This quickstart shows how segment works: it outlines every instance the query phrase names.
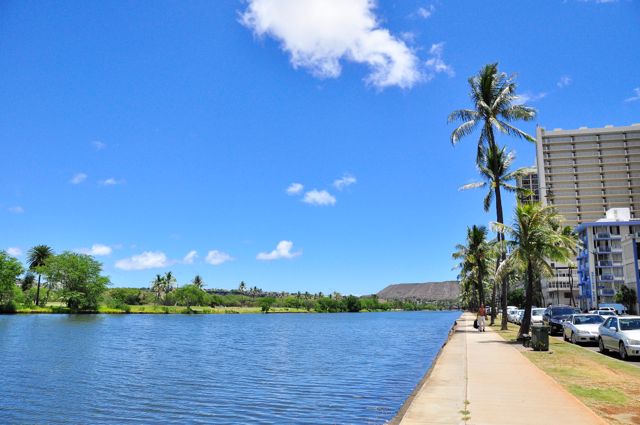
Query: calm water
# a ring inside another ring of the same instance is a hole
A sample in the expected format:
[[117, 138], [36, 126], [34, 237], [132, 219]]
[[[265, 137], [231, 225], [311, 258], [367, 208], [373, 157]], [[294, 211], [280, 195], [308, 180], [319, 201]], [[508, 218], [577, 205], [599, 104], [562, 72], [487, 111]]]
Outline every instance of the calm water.
[[56, 315], [0, 316], [0, 422], [12, 424], [45, 423], [49, 424], [198, 423], [242, 424], [270, 423], [341, 424], [380, 424], [392, 418], [429, 367], [459, 312], [400, 312], [396, 313], [265, 315], [86, 315], [78, 316]]

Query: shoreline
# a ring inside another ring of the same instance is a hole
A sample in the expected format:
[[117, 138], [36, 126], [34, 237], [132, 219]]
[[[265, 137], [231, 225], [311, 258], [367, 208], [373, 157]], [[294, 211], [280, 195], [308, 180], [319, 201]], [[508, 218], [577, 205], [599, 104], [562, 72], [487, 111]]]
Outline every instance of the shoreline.
[[448, 344], [455, 333], [458, 326], [458, 321], [461, 319], [464, 312], [462, 312], [459, 318], [455, 320], [449, 331], [446, 339], [440, 347], [429, 368], [418, 383], [407, 397], [394, 417], [389, 421], [384, 424], [386, 425], [399, 425], [418, 394], [427, 384], [435, 368], [439, 361], [445, 347]]

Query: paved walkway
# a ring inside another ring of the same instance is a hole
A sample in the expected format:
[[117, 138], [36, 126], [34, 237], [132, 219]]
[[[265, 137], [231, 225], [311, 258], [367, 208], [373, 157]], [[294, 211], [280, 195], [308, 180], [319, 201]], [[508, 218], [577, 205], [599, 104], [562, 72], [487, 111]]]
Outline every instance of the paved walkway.
[[[445, 346], [430, 375], [411, 403], [400, 421], [400, 425], [451, 424], [484, 425], [537, 425], [548, 424], [577, 425], [601, 425], [606, 423], [527, 359], [514, 347], [507, 343], [496, 333], [490, 330], [481, 334], [472, 328], [474, 315], [465, 313], [458, 322], [457, 330]], [[469, 412], [469, 418], [466, 423], [461, 412], [465, 410], [465, 400], [469, 402], [466, 408]]]

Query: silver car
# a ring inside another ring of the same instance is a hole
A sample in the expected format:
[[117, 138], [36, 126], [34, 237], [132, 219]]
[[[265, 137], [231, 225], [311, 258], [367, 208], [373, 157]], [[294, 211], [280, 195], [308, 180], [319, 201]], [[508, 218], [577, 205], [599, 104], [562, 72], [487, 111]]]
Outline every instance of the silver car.
[[605, 321], [599, 328], [599, 335], [598, 340], [600, 352], [604, 353], [609, 350], [617, 351], [621, 359], [625, 360], [630, 356], [640, 356], [640, 316], [626, 316], [622, 317], [610, 316]]
[[563, 337], [565, 341], [569, 340], [573, 343], [576, 344], [584, 342], [597, 342], [599, 334], [599, 326], [606, 320], [601, 316], [597, 314], [574, 314], [567, 319], [563, 324]]

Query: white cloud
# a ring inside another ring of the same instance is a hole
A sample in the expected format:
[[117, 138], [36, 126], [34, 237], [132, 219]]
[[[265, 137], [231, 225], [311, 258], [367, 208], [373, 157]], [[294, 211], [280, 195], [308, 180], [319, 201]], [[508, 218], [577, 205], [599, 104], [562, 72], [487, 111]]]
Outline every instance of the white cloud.
[[19, 206], [14, 206], [7, 208], [8, 211], [15, 214], [21, 214], [25, 211], [23, 207]]
[[430, 17], [431, 17], [435, 10], [435, 6], [432, 4], [430, 5], [425, 7], [421, 7], [416, 11], [416, 15], [419, 17], [426, 19]]
[[444, 73], [451, 77], [455, 76], [455, 72], [452, 66], [445, 63], [442, 57], [444, 49], [444, 42], [432, 44], [432, 45], [429, 51], [430, 58], [425, 62], [425, 64], [428, 70], [428, 79], [433, 79], [438, 73]]
[[119, 180], [112, 177], [100, 181], [99, 183], [104, 186], [110, 186], [117, 185], [125, 183], [125, 180], [123, 179], [119, 179]]
[[94, 244], [89, 248], [80, 248], [75, 251], [84, 254], [95, 256], [106, 256], [112, 254], [112, 247], [102, 244]]
[[291, 252], [293, 245], [292, 241], [283, 240], [278, 243], [276, 249], [268, 253], [264, 252], [259, 253], [256, 258], [259, 260], [268, 261], [280, 259], [291, 259], [302, 254], [300, 251], [296, 252]]
[[347, 174], [341, 178], [334, 181], [333, 184], [338, 190], [343, 190], [344, 188], [356, 183], [358, 181], [357, 180], [354, 176]]
[[638, 88], [634, 88], [633, 91], [634, 95], [633, 96], [626, 99], [625, 98], [625, 102], [631, 102], [640, 100], [640, 87], [636, 87]]
[[557, 83], [557, 85], [559, 88], [563, 88], [572, 84], [573, 81], [571, 77], [567, 75], [564, 75], [563, 77], [562, 75]]
[[5, 251], [11, 256], [16, 257], [21, 256], [23, 252], [21, 248], [17, 247], [10, 247]]
[[172, 262], [167, 257], [164, 253], [159, 251], [155, 252], [151, 251], [146, 251], [141, 254], [119, 260], [115, 264], [116, 268], [124, 270], [142, 270], [156, 268], [161, 268], [169, 266]]
[[295, 195], [299, 194], [303, 191], [304, 187], [302, 184], [293, 182], [289, 185], [286, 190], [287, 194], [291, 195]]
[[233, 257], [226, 253], [216, 250], [212, 250], [208, 252], [205, 261], [210, 264], [217, 266], [229, 261], [233, 261]]
[[315, 189], [305, 193], [303, 200], [303, 202], [313, 205], [322, 206], [335, 205], [336, 201], [335, 197], [325, 190], [319, 191]]
[[290, 55], [290, 60], [294, 68], [303, 67], [319, 78], [337, 78], [341, 73], [341, 61], [345, 60], [368, 65], [370, 73], [366, 78], [366, 82], [378, 88], [393, 86], [408, 88], [421, 80], [421, 74], [417, 57], [405, 43], [380, 26], [374, 13], [375, 1], [367, 0], [248, 0], [248, 7], [241, 15], [240, 20], [242, 24], [253, 31], [258, 37], [269, 36], [279, 41], [282, 49]]
[[188, 264], [193, 264], [198, 255], [196, 250], [192, 250], [188, 252], [183, 259], [183, 263]]
[[70, 183], [73, 184], [79, 184], [86, 180], [87, 176], [85, 173], [77, 173], [70, 179]]
[[91, 143], [97, 151], [98, 150], [102, 150], [106, 148], [108, 146], [104, 142], [96, 140], [97, 141], [92, 141]]
[[544, 92], [536, 93], [529, 92], [525, 92], [517, 96], [516, 97], [514, 101], [515, 104], [523, 104], [540, 100], [546, 97], [548, 93]]

